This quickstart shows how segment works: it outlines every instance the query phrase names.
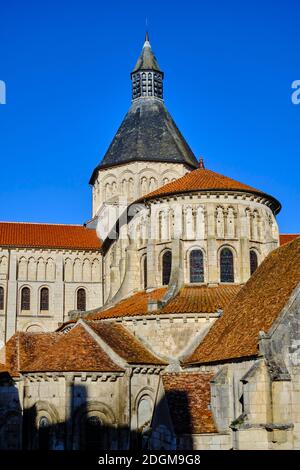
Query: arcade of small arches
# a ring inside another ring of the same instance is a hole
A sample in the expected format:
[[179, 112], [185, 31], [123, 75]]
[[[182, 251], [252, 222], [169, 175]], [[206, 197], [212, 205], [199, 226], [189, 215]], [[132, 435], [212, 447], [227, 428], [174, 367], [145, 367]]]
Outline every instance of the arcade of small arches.
[[[130, 199], [134, 197], [137, 192], [135, 186], [135, 182], [133, 176], [124, 176], [120, 179], [112, 175], [106, 178], [107, 181], [102, 183], [102, 195], [101, 192], [101, 183], [97, 180], [94, 187], [94, 195], [93, 193], [94, 201], [97, 197], [102, 196], [103, 201], [107, 201], [116, 196], [120, 196], [127, 197]], [[137, 194], [144, 195], [154, 190], [160, 186], [167, 184], [176, 180], [176, 176], [169, 178], [171, 177], [163, 176], [160, 180], [157, 176], [145, 175], [139, 178], [139, 190]]]
[[188, 169], [181, 164], [173, 163], [151, 162], [151, 165], [145, 166], [144, 162], [128, 163], [125, 168], [122, 166], [118, 166], [112, 169], [99, 171], [97, 178], [93, 183], [93, 217], [102, 206], [102, 204], [116, 201], [119, 198], [132, 202], [142, 196], [166, 184], [174, 181], [187, 173]]
[[[21, 256], [18, 262], [18, 280], [39, 281], [56, 281], [56, 265], [53, 258], [38, 257], [38, 258]], [[100, 263], [98, 258], [94, 258], [92, 259], [75, 257], [75, 260], [68, 257], [64, 261], [64, 280], [67, 282], [99, 282], [100, 276]]]
[[[137, 223], [129, 227], [130, 237], [135, 240], [138, 248], [145, 246], [149, 238], [159, 241], [166, 241], [174, 238], [180, 236], [187, 240], [201, 240], [206, 238], [207, 234], [208, 215], [204, 206], [196, 204], [186, 204], [170, 207], [166, 204], [161, 204], [160, 206], [149, 211], [145, 209], [142, 211]], [[244, 216], [245, 230], [245, 234], [249, 240], [258, 241], [263, 241], [266, 237], [277, 239], [278, 236], [276, 224], [270, 214], [260, 214], [257, 209], [252, 210], [246, 206], [240, 214], [240, 217]], [[214, 212], [214, 233], [217, 239], [236, 239], [240, 236], [241, 223], [238, 219], [237, 209], [232, 207], [218, 206]]]
[[[102, 402], [93, 400], [84, 401], [72, 411], [73, 431], [71, 438], [72, 442], [71, 447], [78, 450], [106, 450], [110, 448], [114, 439], [117, 440], [116, 418], [110, 406]], [[62, 432], [65, 423], [61, 421], [58, 411], [55, 406], [47, 401], [40, 400], [33, 405], [27, 412], [28, 417], [26, 429], [26, 437], [28, 449], [49, 450], [58, 449], [64, 444], [60, 441], [63, 433]], [[153, 390], [149, 387], [145, 387], [138, 392], [134, 402], [133, 416], [135, 421], [135, 427], [141, 435], [145, 429], [150, 423], [154, 407]], [[17, 449], [19, 442], [17, 438], [21, 415], [20, 413], [9, 413], [4, 419], [5, 424], [1, 428], [0, 437], [0, 441], [5, 438], [5, 448], [10, 449]], [[86, 392], [83, 386], [75, 386], [73, 393], [86, 400]]]

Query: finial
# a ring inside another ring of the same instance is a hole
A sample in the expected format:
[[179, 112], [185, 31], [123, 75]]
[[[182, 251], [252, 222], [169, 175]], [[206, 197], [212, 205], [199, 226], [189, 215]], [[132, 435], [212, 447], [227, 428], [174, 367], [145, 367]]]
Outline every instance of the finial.
[[201, 169], [205, 169], [204, 161], [202, 157], [200, 157], [199, 168]]
[[146, 31], [145, 40], [145, 42], [149, 42], [149, 36], [148, 31]]

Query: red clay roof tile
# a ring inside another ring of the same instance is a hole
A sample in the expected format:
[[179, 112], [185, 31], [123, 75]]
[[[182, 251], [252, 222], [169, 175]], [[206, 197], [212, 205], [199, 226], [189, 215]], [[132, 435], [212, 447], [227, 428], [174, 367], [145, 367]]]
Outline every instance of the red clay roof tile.
[[157, 300], [161, 300], [166, 292], [167, 288], [160, 288], [148, 293], [143, 291], [133, 295], [128, 298], [121, 301], [114, 306], [108, 309], [90, 313], [86, 318], [90, 320], [96, 320], [129, 316], [136, 316], [152, 314], [192, 313], [214, 313], [219, 309], [223, 309], [232, 299], [240, 289], [240, 285], [228, 285], [208, 286], [187, 286], [182, 288], [178, 294], [163, 307], [151, 313], [148, 312], [148, 300], [152, 299]]
[[13, 376], [18, 375], [22, 369], [33, 362], [39, 357], [47, 353], [50, 347], [53, 346], [60, 336], [56, 333], [34, 333], [16, 332], [9, 340], [6, 344], [5, 347], [6, 366]]
[[130, 332], [126, 328], [120, 324], [115, 322], [105, 322], [87, 321], [86, 323], [100, 336], [103, 341], [107, 344], [123, 359], [130, 364], [161, 365], [166, 365], [167, 363], [153, 354]]
[[50, 248], [62, 249], [99, 250], [102, 245], [94, 229], [89, 229], [83, 226], [77, 225], [66, 225], [52, 224], [30, 223], [7, 222], [0, 222], [0, 246], [17, 247]]
[[223, 309], [233, 298], [237, 294], [241, 287], [240, 285], [220, 285], [216, 286], [193, 286], [183, 287], [177, 295], [164, 307], [158, 312], [163, 314], [171, 313], [214, 313], [219, 309]]
[[190, 434], [213, 433], [217, 432], [216, 426], [214, 422], [213, 415], [209, 405], [211, 400], [210, 382], [214, 374], [209, 372], [201, 373], [167, 373], [162, 375], [162, 379], [171, 418], [176, 435], [185, 434]]
[[55, 371], [68, 371], [72, 372], [77, 371], [87, 371], [113, 372], [124, 371], [119, 365], [115, 364], [106, 352], [101, 348], [97, 342], [86, 330], [83, 325], [77, 324], [68, 332], [60, 336], [60, 340], [44, 354], [40, 355], [38, 359], [27, 365], [23, 369], [24, 372]]
[[216, 362], [237, 358], [249, 357], [258, 355], [258, 339], [260, 331], [268, 332], [274, 322], [277, 318], [290, 297], [293, 291], [300, 284], [300, 237], [270, 253], [233, 300], [225, 309], [223, 316], [216, 321], [204, 339], [192, 354], [184, 360], [184, 364]]
[[294, 240], [295, 239], [300, 237], [300, 234], [280, 234], [279, 239], [280, 237], [280, 246], [281, 246]]
[[116, 318], [126, 316], [144, 315], [148, 313], [148, 299], [160, 300], [164, 295], [167, 289], [165, 288], [160, 288], [148, 293], [144, 292], [139, 292], [121, 301], [114, 306], [105, 310], [94, 311], [89, 314], [86, 318], [90, 320], [94, 320], [110, 318]]
[[282, 205], [274, 198], [261, 191], [230, 178], [207, 169], [199, 168], [186, 174], [182, 177], [159, 188], [137, 200], [141, 201], [176, 193], [181, 193], [205, 190], [237, 191], [248, 192], [267, 197], [273, 201], [274, 209], [278, 213]]

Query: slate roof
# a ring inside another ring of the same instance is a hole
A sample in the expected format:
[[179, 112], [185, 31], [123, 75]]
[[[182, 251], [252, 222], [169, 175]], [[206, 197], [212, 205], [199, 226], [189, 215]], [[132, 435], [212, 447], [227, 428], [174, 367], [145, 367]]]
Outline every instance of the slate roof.
[[67, 249], [92, 250], [100, 250], [101, 243], [94, 229], [89, 229], [79, 225], [71, 225], [49, 224], [15, 222], [0, 222], [0, 246], [21, 247]]
[[150, 45], [148, 33], [146, 33], [146, 36], [143, 48], [134, 68], [133, 67], [132, 73], [134, 73], [140, 70], [152, 70], [160, 72], [162, 72], [159, 66], [156, 58], [152, 50]]
[[272, 201], [274, 210], [277, 214], [280, 211], [281, 207], [280, 203], [272, 196], [252, 187], [228, 177], [217, 173], [211, 170], [201, 167], [199, 168], [184, 175], [184, 176], [157, 189], [139, 199], [139, 201], [144, 201], [159, 197], [180, 193], [187, 193], [195, 191], [207, 191], [211, 190], [216, 191], [218, 190], [223, 191], [238, 191], [251, 193], [266, 197]]
[[193, 353], [183, 361], [185, 365], [195, 363], [199, 364], [216, 362], [239, 358], [253, 357], [259, 354], [258, 346], [259, 332], [263, 331], [267, 333], [280, 314], [290, 297], [293, 291], [300, 284], [300, 237], [270, 253], [229, 305], [225, 308], [223, 316], [217, 320], [203, 340]]
[[97, 176], [99, 170], [109, 167], [126, 163], [138, 161], [146, 161], [180, 163], [186, 164], [189, 168], [196, 168], [198, 164], [197, 160], [189, 146], [180, 132], [164, 104], [161, 100], [154, 98], [147, 98], [134, 101], [131, 106], [100, 164], [95, 169], [90, 180], [90, 184], [93, 184]]
[[206, 372], [200, 373], [167, 373], [162, 375], [162, 379], [165, 392], [166, 399], [168, 406], [175, 433], [178, 435], [187, 434], [216, 433], [217, 430], [210, 407], [211, 396], [210, 387], [210, 382], [214, 374]]

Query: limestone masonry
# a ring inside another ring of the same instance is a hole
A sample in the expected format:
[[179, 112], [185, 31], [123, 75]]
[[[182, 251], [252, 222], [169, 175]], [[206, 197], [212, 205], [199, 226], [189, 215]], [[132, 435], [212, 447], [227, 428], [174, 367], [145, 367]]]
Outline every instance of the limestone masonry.
[[197, 160], [166, 108], [163, 99], [163, 73], [152, 51], [147, 33], [143, 49], [131, 74], [132, 88], [131, 106], [105, 155], [92, 174], [92, 219], [82, 225], [65, 225], [0, 222], [0, 449], [154, 449], [300, 449], [300, 235], [279, 234], [276, 216], [282, 207], [275, 197], [209, 169], [203, 159]]

